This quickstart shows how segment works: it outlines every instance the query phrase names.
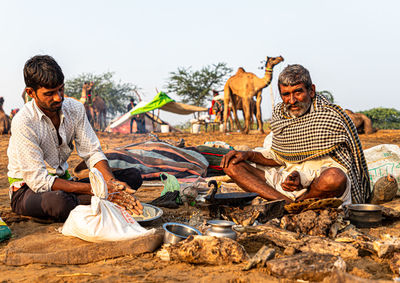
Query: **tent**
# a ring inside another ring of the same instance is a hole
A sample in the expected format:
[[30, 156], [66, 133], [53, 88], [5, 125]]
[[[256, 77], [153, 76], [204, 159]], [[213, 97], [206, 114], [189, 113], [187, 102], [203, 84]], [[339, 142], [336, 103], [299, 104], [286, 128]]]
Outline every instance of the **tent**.
[[[151, 112], [147, 112], [149, 113], [145, 113], [145, 126], [146, 132], [150, 132], [152, 131], [157, 132], [161, 131], [161, 125], [168, 124], [162, 120]], [[110, 132], [119, 133], [129, 134], [130, 132], [130, 119], [129, 119], [127, 120], [121, 124], [113, 128], [108, 127], [107, 126], [106, 131]], [[132, 127], [132, 129], [133, 133], [137, 132], [138, 127], [136, 123], [136, 121], [134, 121]], [[118, 120], [122, 118], [122, 116], [115, 119], [110, 122], [113, 123]]]
[[[146, 118], [149, 122], [146, 121], [146, 130], [151, 131], [158, 131], [158, 128], [151, 127], [156, 124], [163, 125], [161, 124], [168, 125], [168, 124], [149, 112], [156, 109], [160, 109], [166, 111], [182, 115], [187, 115], [196, 112], [208, 111], [208, 108], [195, 106], [176, 102], [163, 92], [159, 92], [150, 102], [141, 101], [132, 109], [120, 117], [112, 121], [108, 127], [108, 131], [117, 132], [129, 133], [130, 121], [136, 114], [146, 113]], [[127, 131], [122, 129], [127, 127]]]

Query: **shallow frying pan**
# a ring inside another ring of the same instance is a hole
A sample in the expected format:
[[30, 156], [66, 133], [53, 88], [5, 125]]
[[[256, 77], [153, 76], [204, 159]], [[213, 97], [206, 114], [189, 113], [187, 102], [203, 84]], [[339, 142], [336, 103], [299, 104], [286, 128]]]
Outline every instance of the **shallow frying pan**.
[[217, 182], [215, 180], [211, 180], [208, 184], [209, 187], [213, 185], [213, 189], [210, 195], [205, 196], [206, 201], [212, 204], [222, 205], [235, 206], [241, 206], [251, 201], [259, 195], [256, 193], [245, 193], [247, 192], [239, 193], [241, 192], [233, 193], [220, 193], [218, 194], [216, 193], [218, 188]]

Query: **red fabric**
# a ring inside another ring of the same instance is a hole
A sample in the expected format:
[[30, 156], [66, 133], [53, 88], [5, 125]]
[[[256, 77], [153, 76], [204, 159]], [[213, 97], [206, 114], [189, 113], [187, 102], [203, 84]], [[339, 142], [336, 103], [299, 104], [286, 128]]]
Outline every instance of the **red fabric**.
[[212, 100], [211, 109], [210, 107], [208, 113], [209, 111], [209, 115], [211, 115], [215, 114], [213, 110], [213, 107], [215, 103], [215, 100]]
[[223, 170], [222, 167], [218, 166], [210, 165], [208, 167], [212, 169], [218, 170], [222, 171]]
[[224, 156], [224, 154], [209, 153], [207, 152], [201, 152], [201, 154], [208, 155], [220, 156]]

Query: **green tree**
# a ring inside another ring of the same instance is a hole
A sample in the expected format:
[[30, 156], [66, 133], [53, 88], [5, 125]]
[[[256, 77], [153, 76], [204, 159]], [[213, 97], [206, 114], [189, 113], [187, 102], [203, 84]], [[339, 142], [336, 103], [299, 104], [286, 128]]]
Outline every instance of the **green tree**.
[[114, 72], [108, 72], [98, 75], [91, 73], [84, 73], [74, 78], [65, 81], [65, 94], [79, 99], [81, 97], [82, 87], [85, 82], [94, 82], [94, 92], [104, 99], [107, 106], [107, 112], [114, 116], [121, 114], [126, 112], [126, 106], [131, 98], [138, 100], [136, 93], [139, 87], [130, 83], [118, 83], [113, 80]]
[[364, 114], [371, 119], [374, 126], [375, 127], [381, 129], [400, 129], [400, 111], [397, 110], [393, 108], [386, 108], [378, 107], [380, 108], [375, 108], [368, 110], [359, 112]]
[[217, 64], [209, 65], [195, 71], [191, 70], [191, 67], [187, 68], [181, 67], [175, 72], [170, 72], [170, 76], [166, 85], [166, 88], [169, 93], [173, 93], [182, 98], [182, 102], [200, 106], [205, 106], [206, 102], [211, 99], [211, 90], [220, 88], [225, 83], [227, 75], [231, 73], [232, 69], [228, 67], [226, 63], [219, 63]]
[[332, 103], [334, 103], [334, 98], [331, 92], [330, 92], [326, 90], [321, 90], [323, 91], [318, 91], [316, 92], [317, 94], [325, 96], [328, 100], [329, 101]]

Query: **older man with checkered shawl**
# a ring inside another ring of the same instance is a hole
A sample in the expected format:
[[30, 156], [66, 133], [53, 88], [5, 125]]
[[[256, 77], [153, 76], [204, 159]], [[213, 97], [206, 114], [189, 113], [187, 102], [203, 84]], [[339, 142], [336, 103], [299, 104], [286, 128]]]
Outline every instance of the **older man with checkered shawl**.
[[346, 203], [366, 203], [370, 197], [370, 186], [368, 172], [360, 141], [355, 126], [351, 120], [340, 107], [329, 102], [324, 96], [316, 94], [314, 85], [307, 69], [300, 65], [288, 65], [279, 76], [278, 84], [282, 102], [274, 108], [271, 122], [272, 140], [270, 148], [262, 151], [232, 151], [223, 157], [221, 165], [226, 173], [244, 190], [257, 193], [262, 197], [269, 200], [283, 199], [289, 202], [309, 198], [325, 198], [336, 197], [342, 199]]

